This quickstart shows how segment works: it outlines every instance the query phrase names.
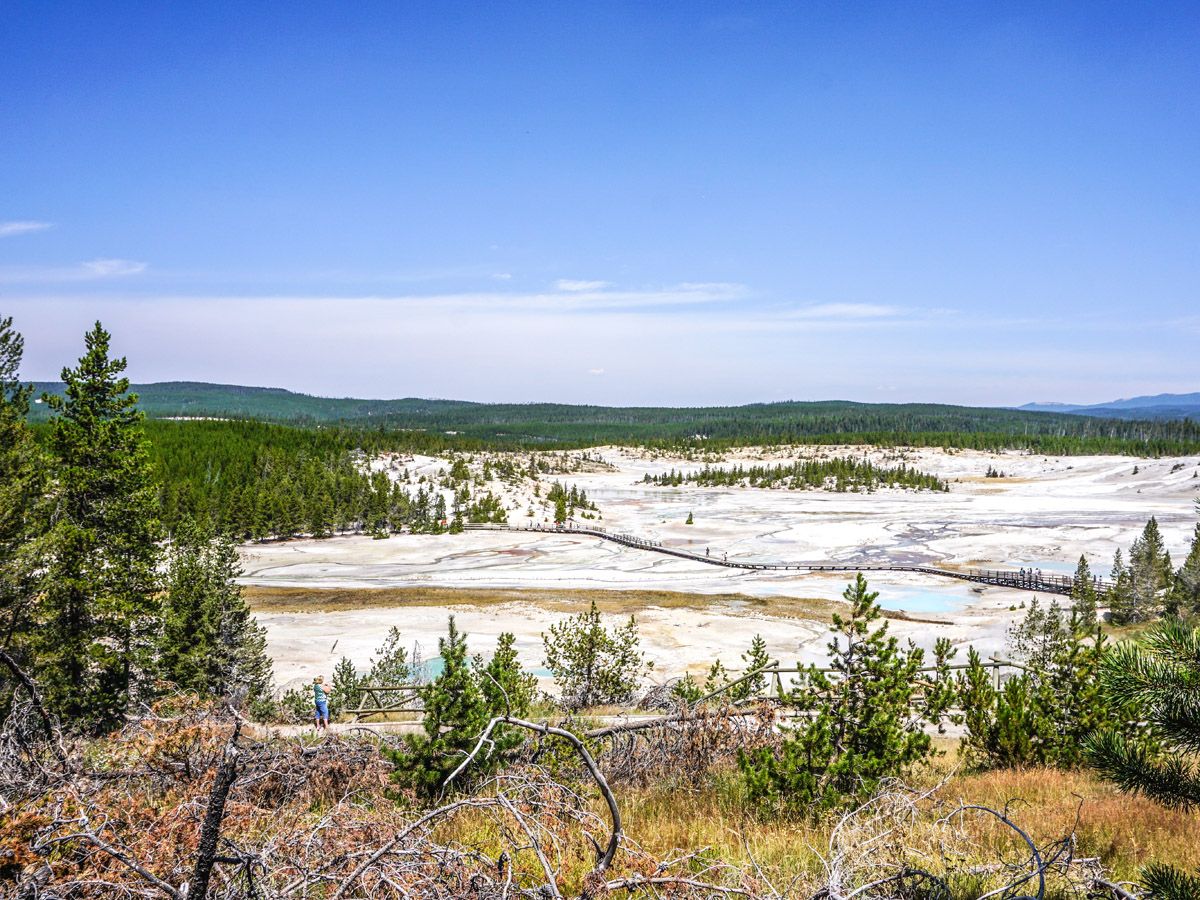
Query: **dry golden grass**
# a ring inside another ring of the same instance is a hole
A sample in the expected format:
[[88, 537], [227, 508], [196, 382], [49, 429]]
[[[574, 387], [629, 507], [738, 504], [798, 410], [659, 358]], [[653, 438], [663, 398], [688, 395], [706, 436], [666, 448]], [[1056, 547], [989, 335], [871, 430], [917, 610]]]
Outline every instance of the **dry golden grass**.
[[[1075, 829], [1078, 856], [1099, 858], [1112, 878], [1135, 879], [1140, 868], [1152, 860], [1194, 870], [1200, 866], [1200, 842], [1196, 838], [1200, 814], [1168, 811], [1144, 799], [1126, 796], [1089, 774], [1031, 768], [952, 777], [938, 795], [946, 802], [935, 812], [931, 809], [906, 830], [904, 844], [933, 857], [946, 833], [936, 819], [960, 802], [1009, 809], [1012, 818], [1044, 848]], [[707, 847], [720, 858], [736, 865], [751, 865], [751, 859], [780, 878], [806, 880], [820, 875], [821, 855], [828, 849], [832, 821], [762, 819], [752, 814], [743, 802], [732, 775], [710, 787], [692, 791], [655, 786], [621, 793], [622, 808], [628, 836], [651, 855], [666, 856], [674, 849]], [[963, 818], [967, 835], [975, 844], [974, 857], [962, 861], [963, 865], [995, 863], [998, 852], [1019, 850], [1013, 832], [987, 816], [969, 815]]]
[[[1200, 867], [1200, 812], [1169, 811], [1145, 799], [1127, 795], [1088, 772], [1045, 769], [1004, 770], [982, 773], [958, 773], [952, 741], [940, 742], [947, 752], [913, 779], [913, 787], [923, 791], [944, 782], [932, 800], [922, 803], [917, 818], [901, 827], [897, 844], [908, 848], [913, 863], [959, 880], [970, 867], [993, 865], [1002, 853], [1012, 860], [1023, 859], [1023, 847], [1011, 830], [986, 815], [967, 813], [956, 820], [962, 829], [948, 828], [940, 819], [963, 804], [980, 804], [1007, 813], [1044, 849], [1074, 832], [1076, 858], [1098, 857], [1108, 878], [1133, 881], [1148, 862], [1168, 863], [1191, 871]], [[658, 781], [645, 787], [615, 786], [631, 854], [641, 852], [659, 860], [705, 849], [704, 857], [747, 870], [759, 865], [775, 884], [817, 885], [823, 873], [822, 857], [827, 855], [834, 818], [817, 821], [764, 817], [745, 799], [736, 772], [725, 769], [699, 788]], [[465, 815], [441, 828], [439, 838], [487, 847], [495, 841], [492, 822]], [[591, 861], [585, 850], [564, 871], [570, 881], [582, 877]], [[977, 883], [955, 885], [954, 894], [977, 896]], [[607, 817], [598, 797], [591, 811], [602, 818]], [[958, 855], [948, 862], [941, 851], [952, 847]], [[1063, 884], [1051, 885], [1050, 896], [1061, 895]]]
[[648, 590], [447, 588], [443, 587], [347, 588], [318, 588], [276, 587], [252, 585], [243, 587], [243, 594], [253, 611], [279, 613], [324, 612], [370, 608], [469, 606], [486, 606], [510, 603], [525, 603], [569, 613], [584, 611], [593, 600], [602, 612], [632, 614], [652, 607], [667, 608], [708, 609], [720, 606], [729, 614], [736, 615], [741, 611], [780, 617], [828, 621], [830, 614], [844, 605], [836, 601], [816, 598], [788, 597], [755, 597], [734, 593], [704, 594]]
[[1069, 832], [1078, 812], [1077, 838], [1080, 855], [1100, 857], [1107, 869], [1122, 877], [1134, 877], [1140, 867], [1151, 861], [1170, 863], [1193, 871], [1200, 866], [1200, 814], [1167, 810], [1147, 799], [1122, 793], [1090, 772], [1046, 769], [999, 770], [955, 778], [949, 788], [970, 801], [999, 807], [1013, 799], [1013, 818], [1026, 824], [1040, 837], [1047, 838]]

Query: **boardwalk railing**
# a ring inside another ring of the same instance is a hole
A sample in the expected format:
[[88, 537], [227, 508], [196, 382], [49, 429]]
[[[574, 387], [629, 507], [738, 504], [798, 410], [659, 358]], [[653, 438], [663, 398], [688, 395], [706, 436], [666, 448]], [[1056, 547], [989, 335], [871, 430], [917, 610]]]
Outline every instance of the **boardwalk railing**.
[[[599, 526], [525, 524], [516, 526], [504, 525], [466, 526], [473, 530], [508, 530], [591, 536], [633, 548], [659, 553], [706, 564], [752, 571], [866, 572], [871, 571], [911, 572], [1015, 589], [1065, 595], [1071, 595], [1075, 582], [1074, 576], [1045, 573], [1034, 567], [1026, 569], [953, 569], [927, 565], [860, 562], [758, 562], [741, 559], [729, 559], [726, 554], [713, 555], [707, 551], [703, 554], [626, 533], [611, 532]], [[1093, 577], [1092, 584], [1098, 596], [1103, 597], [1112, 587], [1111, 582]]]
[[420, 686], [415, 684], [396, 684], [392, 685], [360, 685], [360, 699], [357, 707], [348, 711], [356, 723], [369, 716], [408, 713], [423, 713], [423, 707], [418, 703]]

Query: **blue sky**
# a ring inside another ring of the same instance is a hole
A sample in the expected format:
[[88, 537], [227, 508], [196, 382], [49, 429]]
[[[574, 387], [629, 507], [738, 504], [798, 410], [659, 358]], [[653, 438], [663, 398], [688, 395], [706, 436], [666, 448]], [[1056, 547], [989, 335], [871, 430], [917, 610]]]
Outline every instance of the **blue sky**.
[[391, 3], [320, 4], [7, 3], [0, 32], [0, 308], [27, 336], [26, 378], [51, 378], [79, 353], [87, 324], [103, 319], [136, 381], [187, 379], [282, 386], [321, 394], [653, 404], [832, 398], [1002, 404], [1051, 399], [1091, 402], [1136, 394], [1200, 389], [1200, 14], [1197, 4]]

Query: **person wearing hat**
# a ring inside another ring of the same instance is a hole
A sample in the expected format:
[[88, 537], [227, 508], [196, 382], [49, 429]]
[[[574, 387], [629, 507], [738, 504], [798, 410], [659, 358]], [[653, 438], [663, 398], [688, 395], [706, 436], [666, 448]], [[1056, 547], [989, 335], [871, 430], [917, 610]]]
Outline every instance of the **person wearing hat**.
[[315, 708], [315, 717], [317, 729], [327, 728], [329, 723], [328, 697], [330, 692], [324, 685], [323, 676], [318, 675], [314, 679], [313, 684]]

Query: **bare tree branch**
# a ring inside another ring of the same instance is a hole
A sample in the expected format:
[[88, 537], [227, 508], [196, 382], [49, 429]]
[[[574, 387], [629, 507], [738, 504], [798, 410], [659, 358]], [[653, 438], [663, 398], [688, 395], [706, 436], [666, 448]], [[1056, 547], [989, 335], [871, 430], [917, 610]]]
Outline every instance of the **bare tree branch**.
[[0, 659], [26, 690], [46, 732], [52, 751], [58, 760], [64, 773], [70, 773], [71, 766], [56, 723], [46, 709], [36, 683], [5, 650], [0, 649]]

